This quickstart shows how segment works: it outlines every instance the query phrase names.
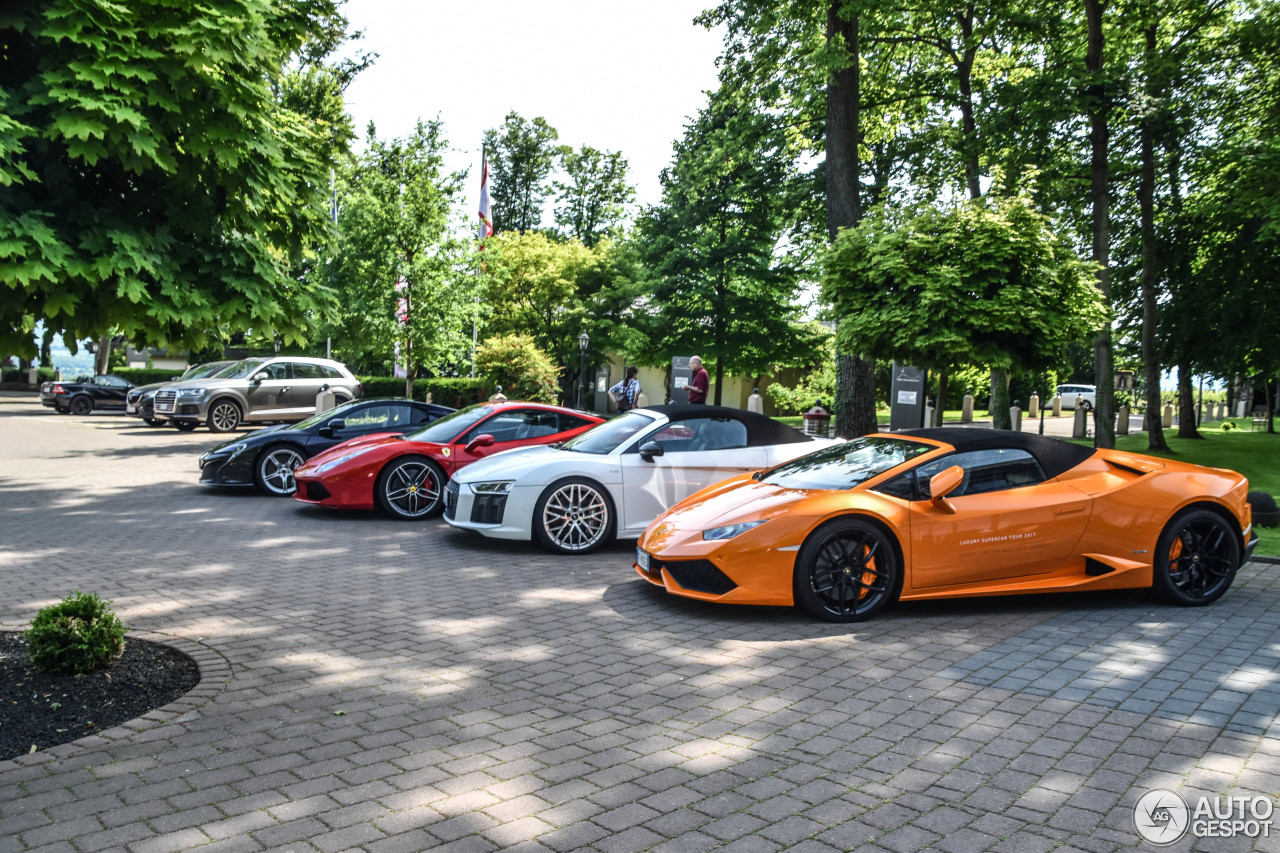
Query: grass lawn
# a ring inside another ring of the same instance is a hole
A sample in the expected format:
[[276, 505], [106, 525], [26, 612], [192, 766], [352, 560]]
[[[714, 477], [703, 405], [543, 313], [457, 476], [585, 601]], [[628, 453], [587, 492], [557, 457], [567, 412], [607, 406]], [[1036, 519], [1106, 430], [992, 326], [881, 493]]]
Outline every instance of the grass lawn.
[[[1280, 435], [1251, 431], [1251, 419], [1231, 419], [1237, 428], [1223, 433], [1217, 421], [1200, 430], [1203, 440], [1177, 438], [1176, 429], [1164, 430], [1165, 438], [1172, 451], [1172, 458], [1200, 465], [1235, 470], [1248, 478], [1250, 491], [1264, 491], [1280, 498]], [[1280, 528], [1263, 528], [1255, 526], [1260, 538], [1255, 554], [1280, 557]], [[1117, 437], [1117, 449], [1147, 454], [1147, 436], [1144, 432]], [[1153, 453], [1154, 456], [1166, 456], [1171, 454]]]

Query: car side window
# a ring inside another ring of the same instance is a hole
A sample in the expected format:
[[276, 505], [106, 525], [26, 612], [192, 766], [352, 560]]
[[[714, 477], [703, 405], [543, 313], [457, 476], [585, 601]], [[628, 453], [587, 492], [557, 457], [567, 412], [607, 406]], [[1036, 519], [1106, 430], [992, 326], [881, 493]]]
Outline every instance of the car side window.
[[397, 409], [402, 407], [387, 405], [374, 405], [366, 408], [356, 414], [345, 419], [344, 431], [376, 432], [386, 428], [392, 423], [393, 416], [392, 409]]
[[516, 441], [524, 424], [525, 410], [508, 410], [497, 414], [482, 422], [468, 432], [459, 442], [464, 444], [469, 442], [479, 435], [489, 434], [494, 437], [495, 442]]
[[557, 431], [570, 431], [587, 425], [594, 422], [577, 416], [559, 413], [559, 427]]
[[319, 366], [314, 364], [302, 362], [292, 363], [292, 378], [301, 380], [304, 379], [321, 379], [325, 378]]
[[262, 367], [253, 374], [266, 373], [269, 380], [286, 380], [290, 378], [290, 366], [288, 362], [275, 362]]
[[323, 378], [334, 380], [343, 380], [346, 378], [335, 368], [328, 365], [315, 365], [320, 371]]
[[691, 452], [742, 448], [748, 446], [746, 426], [738, 420], [727, 418], [694, 418], [686, 420], [670, 422], [647, 439], [659, 443], [666, 452]]
[[929, 480], [939, 472], [958, 464], [964, 471], [964, 478], [960, 486], [947, 496], [952, 498], [1018, 488], [1037, 484], [1047, 480], [1037, 460], [1029, 453], [1023, 450], [1006, 448], [993, 448], [948, 455], [928, 462], [876, 488], [877, 491], [907, 500], [929, 500]]

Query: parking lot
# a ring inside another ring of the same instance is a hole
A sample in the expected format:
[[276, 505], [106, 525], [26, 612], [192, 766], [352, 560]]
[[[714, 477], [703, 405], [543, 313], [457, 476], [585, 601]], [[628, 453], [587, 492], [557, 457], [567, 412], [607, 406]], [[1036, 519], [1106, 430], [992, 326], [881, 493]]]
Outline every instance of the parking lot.
[[[1134, 803], [1152, 788], [1176, 791], [1194, 809], [1200, 796], [1277, 799], [1280, 783], [1280, 567], [1250, 563], [1223, 600], [1202, 610], [1167, 607], [1142, 593], [1044, 596], [899, 605], [864, 625], [824, 625], [788, 608], [717, 607], [668, 596], [634, 576], [629, 542], [583, 558], [554, 557], [532, 545], [484, 540], [435, 521], [404, 524], [370, 513], [331, 513], [285, 500], [199, 488], [196, 457], [219, 439], [106, 415], [56, 416], [30, 396], [0, 395], [0, 630], [21, 630], [39, 609], [78, 589], [109, 598], [134, 635], [172, 644], [198, 659], [204, 679], [192, 695], [137, 722], [0, 765], [0, 850], [364, 850], [371, 851], [502, 850], [967, 851], [1132, 850], [1143, 845], [1134, 823]], [[1181, 838], [1172, 850], [1280, 850], [1279, 809], [1269, 835]]]

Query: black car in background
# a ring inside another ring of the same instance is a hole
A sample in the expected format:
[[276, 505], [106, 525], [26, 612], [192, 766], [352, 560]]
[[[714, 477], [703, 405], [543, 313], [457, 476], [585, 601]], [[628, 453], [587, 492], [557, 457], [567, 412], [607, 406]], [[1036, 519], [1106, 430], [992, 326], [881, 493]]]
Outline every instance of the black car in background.
[[93, 377], [82, 376], [70, 381], [52, 381], [41, 384], [41, 401], [43, 405], [52, 407], [60, 414], [86, 415], [96, 409], [125, 410], [127, 392], [135, 386], [131, 382], [111, 374], [101, 374]]
[[295, 491], [293, 472], [303, 461], [320, 452], [347, 440], [377, 433], [403, 433], [455, 412], [452, 408], [422, 402], [388, 398], [373, 398], [349, 402], [300, 422], [271, 427], [240, 436], [216, 446], [200, 458], [201, 484], [209, 486], [253, 486], [267, 496], [289, 496]]

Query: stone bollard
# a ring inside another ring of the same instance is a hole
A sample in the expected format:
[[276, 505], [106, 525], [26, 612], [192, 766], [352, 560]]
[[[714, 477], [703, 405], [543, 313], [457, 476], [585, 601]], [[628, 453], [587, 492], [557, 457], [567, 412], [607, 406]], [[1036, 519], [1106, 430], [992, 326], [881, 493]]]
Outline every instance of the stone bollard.
[[1040, 398], [1038, 393], [1033, 393], [1030, 398], [1028, 409], [1028, 417], [1033, 420], [1039, 418]]
[[929, 428], [933, 427], [933, 416], [934, 408], [930, 401], [927, 401], [924, 410], [923, 424], [924, 428]]
[[1082, 439], [1087, 437], [1087, 414], [1082, 407], [1078, 407], [1074, 410], [1073, 417], [1074, 417], [1072, 437], [1078, 439]]
[[1011, 430], [1017, 432], [1021, 432], [1021, 427], [1022, 411], [1018, 401], [1014, 401], [1014, 403], [1009, 410]]
[[637, 395], [635, 407], [640, 408], [646, 408], [648, 405], [648, 400], [647, 396], [642, 392]]
[[1052, 417], [1061, 417], [1062, 411], [1062, 405], [1061, 394], [1055, 395], [1052, 401]]
[[1173, 425], [1173, 407], [1167, 403], [1163, 410], [1162, 427], [1165, 429], [1170, 429]]
[[1117, 422], [1116, 435], [1129, 435], [1129, 430], [1130, 412], [1128, 404], [1122, 404], [1119, 408], [1117, 416]]
[[489, 402], [504, 402], [508, 399], [502, 392], [502, 386], [497, 384], [494, 394], [489, 397]]
[[763, 414], [763, 399], [758, 387], [753, 389], [753, 393], [749, 397], [747, 403], [747, 411], [758, 414]]
[[32, 366], [29, 370], [28, 375], [28, 384], [36, 387], [39, 383], [38, 378], [38, 369], [36, 366]]
[[1217, 420], [1224, 420], [1227, 416], [1227, 406], [1225, 401], [1219, 401], [1217, 408]]
[[963, 399], [962, 408], [962, 423], [973, 423], [974, 399], [971, 394], [966, 394]]
[[319, 414], [333, 409], [336, 401], [334, 393], [330, 390], [328, 385], [323, 385], [320, 391], [316, 394], [315, 403], [315, 412]]
[[1242, 418], [1246, 416], [1247, 401], [1241, 400], [1237, 402], [1236, 418]]

